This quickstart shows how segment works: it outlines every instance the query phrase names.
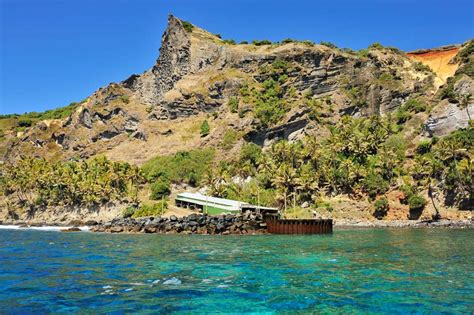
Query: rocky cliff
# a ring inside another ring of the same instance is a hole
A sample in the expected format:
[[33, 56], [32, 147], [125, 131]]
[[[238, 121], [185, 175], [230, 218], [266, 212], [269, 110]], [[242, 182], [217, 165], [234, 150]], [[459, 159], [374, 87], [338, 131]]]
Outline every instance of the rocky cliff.
[[[325, 99], [326, 104], [320, 113], [326, 120], [334, 122], [342, 115], [348, 114], [353, 116], [386, 115], [395, 111], [410, 98], [423, 97], [431, 102], [437, 90], [436, 82], [445, 79], [446, 72], [438, 73], [420, 65], [417, 60], [425, 61], [420, 54], [405, 54], [397, 49], [374, 46], [365, 51], [356, 52], [305, 42], [289, 42], [269, 45], [233, 44], [190, 24], [185, 28], [182, 21], [170, 15], [168, 26], [163, 35], [159, 58], [151, 69], [139, 75], [133, 75], [124, 81], [101, 88], [77, 106], [71, 116], [58, 120], [41, 121], [23, 132], [4, 132], [4, 160], [12, 160], [24, 153], [58, 159], [85, 158], [98, 154], [104, 154], [111, 158], [140, 163], [157, 154], [172, 153], [185, 148], [217, 144], [227, 129], [234, 129], [247, 140], [266, 145], [279, 138], [296, 139], [301, 135], [322, 132], [317, 123], [309, 119], [310, 109], [305, 104], [305, 96], [309, 95], [314, 99]], [[281, 85], [288, 103], [283, 116], [270, 124], [262, 125], [254, 115], [253, 104], [247, 104], [241, 94], [242, 87], [247, 86], [259, 90], [263, 82], [270, 78], [278, 79], [283, 74], [286, 80]], [[467, 125], [466, 116], [454, 104], [442, 104], [427, 123], [427, 134], [438, 134]], [[213, 127], [209, 137], [202, 139], [196, 131], [195, 125], [208, 116]], [[455, 86], [468, 94], [472, 89], [471, 78], [467, 77]], [[227, 104], [232, 97], [239, 98], [239, 113], [232, 112]], [[284, 62], [284, 69], [271, 69], [275, 61]], [[458, 63], [453, 61], [450, 69], [457, 68]]]

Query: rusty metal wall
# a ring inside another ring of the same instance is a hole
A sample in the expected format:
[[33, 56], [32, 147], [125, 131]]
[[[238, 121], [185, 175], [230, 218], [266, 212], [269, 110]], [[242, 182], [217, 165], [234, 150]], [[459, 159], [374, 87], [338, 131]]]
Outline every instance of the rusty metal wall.
[[331, 219], [279, 219], [277, 216], [269, 215], [264, 218], [267, 225], [268, 232], [274, 234], [328, 234], [332, 232], [333, 223]]

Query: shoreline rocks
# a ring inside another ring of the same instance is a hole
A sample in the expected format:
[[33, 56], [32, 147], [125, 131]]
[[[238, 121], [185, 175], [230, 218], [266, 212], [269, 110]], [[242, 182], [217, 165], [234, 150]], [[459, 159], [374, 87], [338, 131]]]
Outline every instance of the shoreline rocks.
[[179, 218], [175, 216], [170, 216], [169, 218], [161, 217], [127, 218], [118, 218], [102, 224], [98, 224], [90, 228], [90, 231], [95, 232], [124, 233], [147, 233], [170, 234], [194, 234], [215, 235], [219, 234], [223, 235], [238, 234], [263, 234], [267, 233], [266, 225], [261, 215], [248, 212], [247, 213], [235, 215], [229, 214], [214, 216], [210, 216], [206, 214], [192, 214], [186, 217]]

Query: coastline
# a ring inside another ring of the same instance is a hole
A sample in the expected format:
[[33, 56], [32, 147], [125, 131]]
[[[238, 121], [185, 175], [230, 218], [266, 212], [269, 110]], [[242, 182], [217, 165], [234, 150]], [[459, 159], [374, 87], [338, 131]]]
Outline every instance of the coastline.
[[[265, 225], [253, 231], [258, 233], [192, 233], [192, 231], [162, 231], [150, 229], [145, 230], [133, 229], [104, 229], [98, 227], [105, 226], [113, 227], [115, 220], [104, 222], [72, 222], [68, 224], [62, 225], [54, 223], [33, 223], [20, 221], [16, 222], [0, 222], [0, 229], [5, 230], [30, 230], [45, 231], [68, 232], [124, 233], [129, 234], [143, 234], [147, 233], [168, 234], [237, 234], [241, 235], [248, 234], [268, 234], [264, 229]], [[435, 221], [421, 221], [399, 220], [388, 221], [383, 220], [377, 221], [347, 220], [334, 220], [334, 230], [357, 229], [385, 228], [390, 229], [425, 228], [474, 228], [474, 220], [445, 220]], [[162, 220], [157, 217], [153, 220]], [[150, 220], [150, 218], [145, 218], [144, 220]], [[139, 222], [143, 220], [138, 219]]]

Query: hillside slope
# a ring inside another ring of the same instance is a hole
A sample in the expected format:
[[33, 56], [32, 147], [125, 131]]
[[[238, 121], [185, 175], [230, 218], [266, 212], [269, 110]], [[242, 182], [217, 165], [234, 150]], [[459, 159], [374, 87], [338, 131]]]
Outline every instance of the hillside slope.
[[[120, 83], [114, 83], [99, 90], [76, 106], [73, 114], [63, 119], [40, 122], [23, 132], [6, 134], [11, 141], [5, 155], [6, 160], [14, 159], [21, 153], [62, 159], [83, 158], [102, 153], [113, 159], [128, 160], [134, 163], [141, 163], [153, 155], [173, 153], [183, 149], [216, 143], [226, 129], [231, 128], [245, 135], [249, 140], [262, 144], [269, 141], [284, 129], [283, 138], [308, 132], [316, 126], [306, 119], [308, 108], [303, 105], [304, 97], [308, 92], [315, 98], [328, 98], [331, 103], [331, 113], [327, 113], [334, 122], [343, 114], [362, 116], [392, 112], [410, 97], [421, 95], [430, 96], [435, 90], [432, 83], [435, 77], [431, 72], [414, 70], [414, 63], [402, 53], [382, 48], [369, 49], [365, 54], [348, 53], [335, 48], [298, 42], [275, 45], [230, 44], [207, 32], [195, 27], [188, 33], [179, 20], [171, 16], [162, 40], [160, 55], [155, 65], [143, 74], [135, 75]], [[284, 110], [284, 114], [279, 113], [268, 122], [256, 118], [251, 104], [245, 104], [241, 97], [240, 113], [232, 113], [227, 105], [231, 97], [239, 97], [242, 86], [258, 89], [267, 78], [278, 78], [281, 73], [287, 77], [281, 85], [289, 104]], [[210, 139], [201, 139], [195, 127], [210, 113], [213, 127]], [[285, 68], [272, 69], [272, 63], [276, 60], [283, 60]]]
[[[172, 156], [178, 152], [209, 148], [213, 150], [213, 166], [229, 163], [234, 166], [227, 173], [233, 176], [232, 182], [240, 183], [245, 176], [256, 178], [263, 167], [260, 160], [242, 165], [236, 162], [250, 142], [273, 154], [276, 142], [286, 140], [298, 150], [299, 143], [304, 147], [313, 141], [324, 141], [317, 146], [334, 146], [333, 159], [344, 158], [343, 164], [335, 166], [335, 171], [350, 164], [357, 168], [372, 168], [388, 138], [399, 137], [395, 142], [407, 142], [400, 163], [400, 175], [391, 174], [385, 191], [370, 195], [366, 183], [371, 173], [364, 170], [355, 170], [354, 181], [346, 188], [339, 183], [327, 184], [331, 179], [325, 175], [317, 179], [320, 186], [315, 192], [301, 194], [299, 204], [320, 204], [319, 196], [338, 201], [334, 212], [324, 215], [369, 219], [374, 198], [397, 189], [418, 156], [417, 149], [420, 142], [449, 135], [457, 130], [468, 128], [474, 105], [472, 95], [474, 87], [472, 75], [472, 41], [452, 48], [408, 53], [376, 44], [357, 52], [338, 48], [328, 43], [321, 45], [287, 39], [280, 43], [264, 41], [237, 44], [230, 40], [224, 40], [189, 23], [170, 16], [156, 63], [146, 71], [100, 89], [81, 102], [47, 113], [2, 117], [0, 121], [0, 154], [6, 165], [12, 165], [26, 157], [41, 157], [54, 162], [83, 161], [96, 156], [104, 156], [113, 161], [125, 161], [134, 165], [145, 165], [146, 180], [151, 184], [162, 176], [146, 169], [146, 162], [157, 156]], [[363, 142], [346, 147], [333, 141], [365, 141], [360, 135], [374, 130], [385, 132], [381, 139], [374, 139], [374, 148], [368, 150]], [[284, 198], [274, 195], [270, 198], [280, 206], [287, 203], [287, 194], [293, 191], [295, 207], [298, 189], [288, 178], [289, 186], [284, 189]], [[390, 218], [407, 217], [407, 206], [397, 201], [391, 204]], [[306, 147], [300, 154], [302, 161], [292, 163], [296, 169], [313, 158]], [[269, 189], [276, 194], [279, 184], [269, 181], [263, 189]], [[352, 126], [343, 137], [334, 130], [344, 131], [345, 126]], [[446, 207], [457, 208], [461, 201], [457, 199]], [[205, 187], [204, 180], [186, 183]], [[183, 183], [171, 178], [176, 189]], [[147, 185], [139, 195], [146, 195], [150, 189]], [[364, 125], [377, 117], [371, 128]], [[318, 168], [318, 159], [314, 158], [314, 168]], [[418, 187], [427, 195], [426, 186]], [[203, 131], [204, 121], [210, 129]], [[367, 156], [359, 157], [361, 149]], [[130, 200], [119, 201], [127, 205]]]

